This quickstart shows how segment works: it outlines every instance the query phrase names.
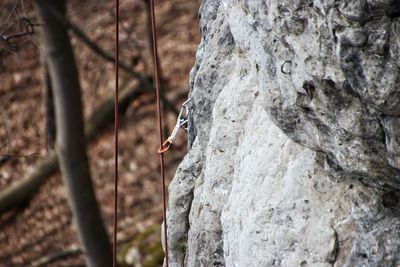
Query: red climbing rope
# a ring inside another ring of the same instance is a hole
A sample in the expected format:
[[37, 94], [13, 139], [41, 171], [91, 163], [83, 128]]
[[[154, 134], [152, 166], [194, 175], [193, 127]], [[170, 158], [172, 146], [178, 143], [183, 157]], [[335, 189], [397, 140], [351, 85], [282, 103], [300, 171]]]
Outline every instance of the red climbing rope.
[[115, 7], [116, 11], [115, 22], [115, 87], [114, 110], [114, 133], [115, 131], [114, 138], [115, 136], [114, 145], [114, 178], [114, 207], [113, 230], [113, 267], [117, 267], [117, 227], [118, 205], [118, 127], [118, 121], [119, 123], [118, 114], [118, 100], [119, 96], [118, 92], [119, 86], [119, 51], [119, 0], [115, 0]]
[[[157, 42], [156, 24], [155, 13], [154, 0], [150, 0], [152, 31], [154, 62], [154, 73], [155, 75], [154, 80], [156, 87], [157, 109], [159, 129], [160, 147], [163, 147], [163, 135], [162, 116], [161, 112], [160, 89], [160, 85], [159, 68], [158, 70], [159, 63], [158, 61]], [[167, 229], [166, 206], [166, 194], [165, 181], [164, 164], [164, 160], [163, 153], [159, 153], [160, 161], [160, 168], [162, 185], [163, 203], [164, 234], [165, 254], [166, 263], [166, 267], [168, 267], [169, 262], [168, 253], [168, 246]]]

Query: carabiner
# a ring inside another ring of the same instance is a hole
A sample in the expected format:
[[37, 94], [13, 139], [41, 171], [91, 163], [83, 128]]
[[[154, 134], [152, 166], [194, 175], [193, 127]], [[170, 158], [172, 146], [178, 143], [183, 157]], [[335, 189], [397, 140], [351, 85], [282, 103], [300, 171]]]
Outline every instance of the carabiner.
[[169, 149], [171, 145], [171, 141], [170, 143], [169, 139], [167, 139], [160, 148], [158, 148], [157, 152], [160, 154], [162, 154], [169, 150]]

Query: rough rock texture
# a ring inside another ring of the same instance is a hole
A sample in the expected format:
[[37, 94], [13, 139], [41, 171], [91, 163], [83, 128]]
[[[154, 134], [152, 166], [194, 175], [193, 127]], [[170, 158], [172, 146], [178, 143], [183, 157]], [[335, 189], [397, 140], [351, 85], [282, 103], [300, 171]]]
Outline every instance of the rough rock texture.
[[199, 13], [202, 37], [190, 82], [193, 113], [189, 152], [181, 164], [171, 185], [168, 220], [169, 226], [170, 266], [400, 266], [400, 183], [400, 2], [387, 0], [204, 0]]

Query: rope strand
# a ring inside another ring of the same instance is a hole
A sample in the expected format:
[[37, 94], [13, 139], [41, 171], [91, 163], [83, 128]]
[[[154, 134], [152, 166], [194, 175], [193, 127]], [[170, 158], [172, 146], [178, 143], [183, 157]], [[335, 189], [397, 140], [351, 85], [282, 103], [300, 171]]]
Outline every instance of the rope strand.
[[114, 135], [115, 139], [114, 152], [114, 187], [114, 207], [113, 230], [113, 267], [117, 267], [117, 227], [118, 205], [118, 128], [118, 124], [119, 120], [118, 115], [118, 101], [119, 95], [118, 91], [119, 87], [119, 30], [119, 0], [115, 0], [115, 7], [116, 11], [115, 22], [115, 88], [114, 111]]
[[[150, 0], [152, 31], [154, 62], [154, 71], [155, 77], [154, 79], [156, 87], [157, 110], [159, 129], [160, 146], [163, 147], [163, 134], [162, 117], [161, 111], [160, 88], [160, 83], [159, 70], [158, 68], [159, 64], [158, 60], [157, 41], [156, 25], [154, 0]], [[166, 267], [168, 267], [169, 263], [168, 250], [167, 226], [166, 209], [166, 193], [165, 182], [164, 161], [164, 157], [162, 153], [159, 154], [160, 160], [160, 170], [162, 186], [163, 202], [163, 208], [164, 230], [165, 257]]]

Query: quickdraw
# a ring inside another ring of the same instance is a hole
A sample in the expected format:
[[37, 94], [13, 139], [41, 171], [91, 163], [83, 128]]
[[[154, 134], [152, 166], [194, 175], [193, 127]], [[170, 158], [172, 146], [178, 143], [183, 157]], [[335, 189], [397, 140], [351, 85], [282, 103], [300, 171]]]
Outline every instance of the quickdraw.
[[182, 105], [182, 107], [178, 116], [176, 124], [171, 134], [166, 140], [161, 147], [158, 148], [157, 152], [160, 154], [164, 153], [169, 150], [171, 146], [175, 141], [178, 133], [180, 129], [184, 129], [187, 133], [189, 130], [190, 116], [191, 110], [189, 106], [191, 99], [187, 99]]

